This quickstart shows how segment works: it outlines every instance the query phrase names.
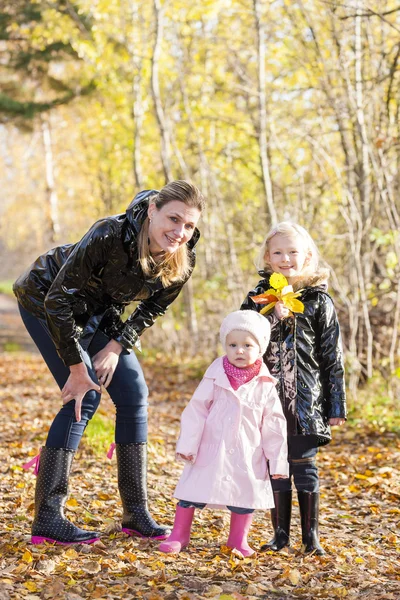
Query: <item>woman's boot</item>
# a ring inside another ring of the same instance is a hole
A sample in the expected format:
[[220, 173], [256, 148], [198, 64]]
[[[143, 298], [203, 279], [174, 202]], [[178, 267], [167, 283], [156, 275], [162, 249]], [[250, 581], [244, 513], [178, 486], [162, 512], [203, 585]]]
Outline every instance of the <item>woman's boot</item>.
[[186, 508], [177, 505], [173, 529], [168, 539], [161, 543], [159, 547], [159, 551], [166, 553], [178, 553], [189, 544], [191, 527], [195, 509], [194, 507]]
[[148, 510], [147, 503], [147, 443], [132, 443], [130, 444], [116, 444], [116, 448], [118, 471], [118, 485], [123, 507], [122, 531], [130, 535], [135, 535], [148, 538], [157, 539], [163, 539], [167, 538], [171, 531], [168, 527], [158, 525], [151, 516]]
[[318, 529], [319, 509], [319, 492], [314, 492], [298, 491], [298, 497], [301, 520], [303, 551], [305, 554], [312, 553], [321, 556], [325, 554], [325, 553], [319, 543]]
[[274, 491], [273, 495], [274, 495], [275, 508], [271, 509], [271, 521], [274, 531], [274, 536], [272, 540], [261, 547], [261, 551], [266, 551], [270, 550], [274, 551], [278, 551], [286, 546], [290, 546], [290, 528], [291, 518], [292, 496], [292, 490], [287, 491]]
[[33, 544], [39, 544], [45, 542], [49, 542], [66, 545], [79, 543], [88, 544], [99, 540], [99, 533], [81, 529], [66, 519], [64, 515], [64, 507], [68, 493], [68, 481], [75, 451], [67, 448], [61, 448], [43, 447], [40, 456], [40, 462], [36, 484], [35, 499], [35, 515], [32, 530], [32, 536], [31, 540]]
[[228, 540], [226, 545], [230, 548], [239, 550], [244, 557], [252, 556], [255, 552], [248, 544], [247, 538], [253, 518], [253, 513], [241, 514], [231, 512], [230, 529]]

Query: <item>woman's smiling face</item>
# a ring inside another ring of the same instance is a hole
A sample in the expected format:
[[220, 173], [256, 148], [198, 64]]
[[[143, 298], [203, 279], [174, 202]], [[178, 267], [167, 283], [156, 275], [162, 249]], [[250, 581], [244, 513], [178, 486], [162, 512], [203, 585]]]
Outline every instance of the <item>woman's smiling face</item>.
[[188, 206], [183, 202], [174, 199], [158, 209], [154, 203], [150, 203], [148, 210], [149, 224], [149, 229], [148, 233], [150, 242], [149, 247], [151, 255], [156, 255], [162, 253], [173, 253], [181, 246], [189, 241], [193, 235], [197, 223], [201, 215], [200, 211], [196, 208]]

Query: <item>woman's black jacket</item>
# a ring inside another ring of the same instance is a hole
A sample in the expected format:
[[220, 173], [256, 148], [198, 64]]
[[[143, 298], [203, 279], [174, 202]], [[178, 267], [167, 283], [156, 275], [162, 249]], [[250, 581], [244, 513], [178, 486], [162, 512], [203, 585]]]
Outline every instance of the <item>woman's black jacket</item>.
[[[323, 445], [330, 442], [331, 436], [329, 418], [346, 418], [346, 405], [343, 360], [339, 325], [333, 301], [326, 291], [326, 271], [314, 277], [297, 283], [295, 289], [303, 289], [299, 298], [304, 303], [305, 309], [303, 314], [297, 313], [291, 318], [280, 321], [272, 314], [267, 317], [271, 324], [271, 341], [266, 353], [264, 359], [272, 375], [278, 379], [277, 388], [288, 424], [288, 435], [316, 435], [316, 445]], [[249, 294], [241, 306], [243, 310], [250, 309], [260, 311], [264, 306], [253, 302], [252, 297], [263, 293], [270, 288], [269, 282], [270, 274], [266, 275]]]
[[[119, 343], [130, 352], [143, 331], [152, 325], [157, 317], [164, 314], [169, 305], [176, 299], [186, 281], [181, 281], [164, 288], [159, 278], [147, 280], [142, 271], [138, 258], [137, 238], [146, 216], [150, 197], [156, 194], [157, 190], [146, 190], [137, 195], [124, 214], [102, 219], [96, 222], [78, 243], [57, 247], [39, 257], [15, 283], [13, 290], [20, 304], [28, 311], [40, 318], [45, 319], [59, 355], [67, 366], [82, 362], [81, 346], [86, 350], [98, 327]], [[191, 273], [195, 264], [195, 246], [200, 236], [197, 229], [187, 245], [191, 264]], [[140, 302], [124, 324], [120, 317], [127, 305], [134, 300]]]

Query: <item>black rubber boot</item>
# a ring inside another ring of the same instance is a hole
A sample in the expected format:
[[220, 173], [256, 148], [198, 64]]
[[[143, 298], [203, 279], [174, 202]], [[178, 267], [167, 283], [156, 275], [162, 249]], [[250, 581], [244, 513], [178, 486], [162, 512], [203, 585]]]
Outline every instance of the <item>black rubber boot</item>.
[[147, 503], [147, 443], [133, 443], [131, 444], [116, 444], [116, 449], [118, 469], [118, 485], [123, 507], [122, 531], [126, 532], [129, 535], [136, 535], [142, 537], [156, 539], [164, 539], [168, 537], [171, 532], [170, 528], [158, 525], [151, 516], [148, 510]]
[[305, 554], [313, 553], [319, 556], [326, 554], [320, 545], [318, 531], [319, 507], [319, 492], [314, 492], [298, 491], [298, 498], [301, 518], [302, 538], [303, 545], [302, 550]]
[[66, 519], [64, 515], [64, 507], [68, 493], [68, 480], [75, 451], [71, 449], [43, 447], [41, 451], [39, 468], [36, 485], [35, 498], [35, 515], [32, 530], [32, 544], [38, 544], [48, 542], [67, 545], [81, 543], [88, 544], [99, 540], [99, 533], [81, 529]]
[[278, 551], [285, 547], [290, 545], [290, 527], [291, 517], [292, 495], [292, 491], [273, 491], [274, 496], [275, 508], [271, 510], [271, 522], [274, 529], [274, 536], [272, 540], [261, 547], [261, 551], [266, 551], [270, 550], [274, 551]]

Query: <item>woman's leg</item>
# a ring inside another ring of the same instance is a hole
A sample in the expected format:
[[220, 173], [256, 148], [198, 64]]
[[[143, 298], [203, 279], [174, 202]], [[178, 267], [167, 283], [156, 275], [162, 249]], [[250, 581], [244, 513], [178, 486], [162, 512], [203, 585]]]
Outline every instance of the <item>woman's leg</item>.
[[[35, 516], [32, 528], [32, 543], [41, 543], [45, 541], [55, 542], [59, 544], [91, 543], [99, 539], [97, 533], [80, 529], [64, 517], [64, 507], [68, 494], [68, 481], [74, 455], [85, 427], [98, 404], [98, 399], [91, 395], [89, 399], [84, 399], [85, 408], [82, 412], [83, 423], [75, 423], [74, 414], [74, 400], [60, 410], [51, 427], [46, 445], [41, 452], [35, 495]], [[59, 386], [63, 386], [68, 376], [69, 371], [59, 358], [46, 326], [43, 322], [20, 307], [21, 316], [27, 329], [42, 355]]]
[[[46, 446], [56, 448], [67, 448], [76, 450], [86, 427], [89, 421], [93, 416], [99, 404], [101, 395], [94, 390], [90, 390], [85, 396], [82, 402], [81, 422], [76, 422], [75, 415], [75, 401], [71, 400], [59, 410], [50, 428], [46, 442]], [[60, 389], [64, 386], [69, 376], [70, 372], [58, 355], [49, 333], [45, 322], [28, 312], [20, 306], [20, 311], [22, 319], [26, 328], [39, 350], [48, 367]], [[90, 375], [94, 382], [98, 383], [88, 352], [82, 352]]]
[[165, 539], [170, 533], [170, 529], [157, 524], [148, 512], [147, 497], [147, 403], [148, 391], [141, 367], [135, 354], [123, 351], [111, 382], [108, 391], [116, 407], [116, 431], [115, 435], [118, 472], [118, 485], [123, 506], [122, 530], [129, 534], [156, 539]]

